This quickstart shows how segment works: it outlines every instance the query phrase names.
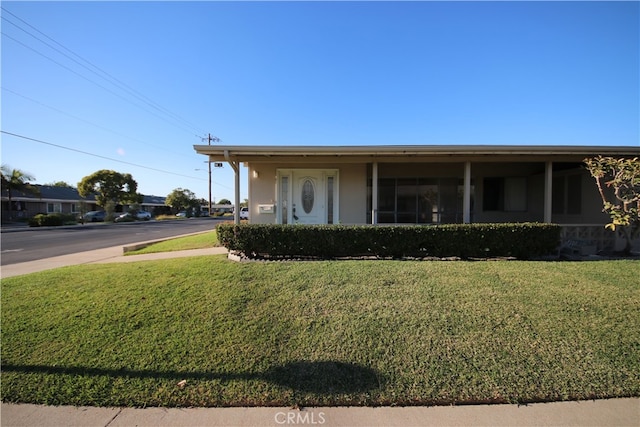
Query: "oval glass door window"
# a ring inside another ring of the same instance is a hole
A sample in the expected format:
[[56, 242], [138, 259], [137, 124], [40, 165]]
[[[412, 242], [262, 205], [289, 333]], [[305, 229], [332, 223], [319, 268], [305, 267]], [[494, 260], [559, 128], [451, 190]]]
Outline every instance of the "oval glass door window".
[[310, 214], [313, 209], [314, 202], [315, 196], [315, 192], [314, 185], [311, 179], [306, 179], [303, 184], [301, 193], [302, 201], [302, 205], [303, 209], [306, 214]]

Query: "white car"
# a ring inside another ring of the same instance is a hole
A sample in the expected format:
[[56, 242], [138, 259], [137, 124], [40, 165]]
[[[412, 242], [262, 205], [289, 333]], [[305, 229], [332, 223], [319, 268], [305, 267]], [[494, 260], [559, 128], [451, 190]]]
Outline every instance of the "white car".
[[248, 207], [242, 207], [240, 211], [240, 212], [239, 216], [241, 220], [244, 219], [248, 220], [249, 218], [249, 212]]
[[[114, 219], [115, 222], [124, 222], [133, 221], [134, 217], [129, 211], [128, 213], [124, 213], [119, 215], [119, 216]], [[142, 220], [146, 221], [151, 219], [151, 213], [146, 211], [139, 211], [135, 214], [135, 219], [140, 220]]]
[[136, 218], [139, 220], [150, 220], [152, 216], [150, 212], [144, 211], [138, 211], [136, 215]]

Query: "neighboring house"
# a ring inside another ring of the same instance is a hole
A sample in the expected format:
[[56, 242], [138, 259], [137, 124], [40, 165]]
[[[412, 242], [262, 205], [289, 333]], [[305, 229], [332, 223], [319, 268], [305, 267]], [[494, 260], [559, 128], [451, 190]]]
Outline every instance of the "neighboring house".
[[151, 196], [143, 195], [143, 200], [140, 206], [142, 210], [150, 212], [154, 215], [169, 214], [171, 210], [171, 208], [165, 204], [166, 197], [155, 196]]
[[246, 146], [195, 145], [196, 152], [208, 156], [211, 162], [227, 161], [235, 171], [235, 200], [239, 204], [239, 166], [242, 161], [248, 168], [249, 213], [250, 223], [295, 224], [427, 224], [501, 222], [541, 222], [563, 224], [565, 236], [594, 241], [601, 248], [608, 235], [602, 229], [609, 219], [602, 211], [602, 204], [593, 179], [583, 165], [583, 159], [599, 155], [619, 157], [640, 157], [640, 147], [548, 146]]
[[[93, 194], [85, 199], [81, 198], [75, 188], [39, 185], [32, 185], [38, 190], [39, 194], [23, 193], [15, 190], [12, 195], [12, 209], [14, 218], [29, 218], [38, 214], [61, 213], [69, 214], [74, 213], [79, 213], [81, 210], [81, 203], [86, 203], [85, 211], [97, 210], [97, 206]], [[1, 197], [2, 203], [2, 217], [7, 219], [9, 210], [8, 201], [8, 196], [4, 190]]]
[[[63, 187], [39, 185], [34, 185], [38, 190], [40, 194], [25, 193], [14, 191], [12, 195], [13, 214], [14, 218], [28, 218], [38, 214], [58, 213], [73, 214], [77, 214], [84, 210], [85, 212], [102, 209], [97, 206], [94, 195], [83, 198], [79, 195], [77, 189], [69, 187]], [[141, 206], [142, 210], [146, 210], [155, 214], [156, 210], [162, 211], [166, 206], [164, 197], [150, 196], [144, 196]], [[1, 197], [2, 205], [2, 218], [9, 218], [9, 207], [8, 196], [4, 190]], [[120, 206], [115, 210], [122, 210], [122, 206]], [[84, 209], [80, 206], [85, 203]]]

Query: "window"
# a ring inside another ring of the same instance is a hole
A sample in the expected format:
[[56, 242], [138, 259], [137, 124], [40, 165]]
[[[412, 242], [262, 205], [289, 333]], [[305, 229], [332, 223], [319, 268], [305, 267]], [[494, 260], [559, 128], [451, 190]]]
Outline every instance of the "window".
[[504, 211], [504, 178], [484, 178], [483, 185], [483, 211]]
[[505, 211], [527, 211], [527, 181], [525, 177], [510, 177], [504, 179], [504, 194], [505, 198], [504, 203]]
[[567, 214], [572, 215], [577, 215], [581, 214], [581, 208], [582, 202], [581, 198], [582, 190], [581, 186], [582, 176], [578, 174], [573, 175], [557, 176], [553, 176], [552, 187], [552, 214], [563, 215]]
[[581, 185], [582, 180], [580, 175], [572, 175], [567, 177], [567, 214], [581, 214], [581, 196], [582, 192]]
[[47, 213], [60, 213], [62, 212], [62, 208], [61, 203], [47, 203]]
[[334, 176], [329, 176], [327, 179], [327, 224], [334, 224]]
[[439, 202], [438, 179], [420, 179], [418, 183], [417, 193], [418, 197], [418, 223], [439, 223], [439, 218], [438, 210]]
[[[378, 180], [378, 223], [420, 224], [461, 223], [463, 218], [463, 200], [464, 188], [462, 180], [455, 178], [384, 178]], [[474, 190], [472, 184], [471, 191], [472, 207]]]
[[417, 207], [417, 179], [397, 179], [397, 194], [396, 198], [397, 214], [396, 223], [416, 223]]
[[315, 188], [312, 180], [307, 178], [302, 186], [302, 192], [301, 196], [303, 209], [306, 214], [310, 214], [313, 209], [315, 198]]
[[289, 176], [281, 176], [281, 193], [280, 197], [281, 199], [280, 203], [281, 209], [281, 224], [288, 224], [288, 206], [289, 180]]
[[510, 212], [527, 210], [527, 184], [526, 177], [486, 177], [483, 181], [483, 211], [505, 211]]
[[380, 179], [378, 183], [378, 223], [395, 223], [396, 197], [396, 179]]

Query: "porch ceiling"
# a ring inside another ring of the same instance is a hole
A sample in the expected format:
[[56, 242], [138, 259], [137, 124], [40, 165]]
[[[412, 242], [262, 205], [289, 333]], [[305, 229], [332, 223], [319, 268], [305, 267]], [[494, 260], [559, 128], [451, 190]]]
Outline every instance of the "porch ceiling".
[[462, 161], [560, 161], [581, 162], [584, 158], [598, 155], [611, 156], [640, 156], [640, 147], [556, 146], [488, 146], [484, 145], [472, 146], [442, 146], [435, 145], [413, 146], [277, 146], [246, 146], [194, 145], [195, 151], [200, 154], [208, 155], [211, 161], [224, 161], [228, 159], [244, 162], [286, 162], [293, 161], [311, 163], [327, 161], [336, 162], [368, 162], [375, 161], [406, 162], [418, 160], [425, 162]]

